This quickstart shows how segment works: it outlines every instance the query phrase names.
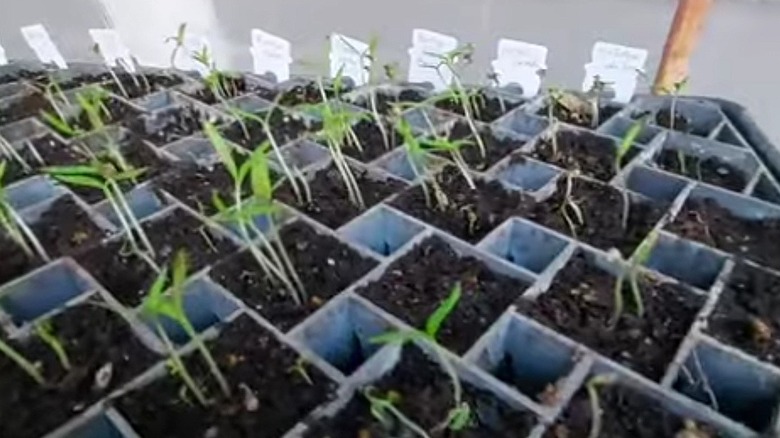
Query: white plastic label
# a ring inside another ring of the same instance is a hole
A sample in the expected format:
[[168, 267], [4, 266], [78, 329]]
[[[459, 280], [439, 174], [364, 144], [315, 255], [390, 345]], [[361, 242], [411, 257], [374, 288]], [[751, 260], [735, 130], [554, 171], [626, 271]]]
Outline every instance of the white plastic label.
[[253, 58], [254, 73], [261, 74], [272, 73], [278, 82], [287, 81], [290, 76], [290, 63], [292, 62], [291, 49], [291, 45], [289, 41], [258, 29], [253, 29], [251, 33], [252, 44], [250, 51]]
[[8, 64], [8, 61], [5, 50], [1, 44], [0, 47], [0, 65], [4, 65]]
[[594, 46], [592, 52], [592, 62], [585, 65], [585, 77], [582, 87], [582, 91], [588, 91], [592, 89], [596, 79], [605, 84], [615, 92], [614, 101], [622, 103], [626, 103], [630, 101], [635, 91], [639, 72], [643, 70], [648, 54], [647, 50], [598, 41]]
[[331, 48], [329, 56], [330, 64], [330, 73], [331, 77], [336, 77], [340, 71], [343, 77], [349, 77], [354, 82], [355, 86], [365, 85], [369, 79], [369, 70], [371, 65], [371, 61], [368, 56], [369, 45], [363, 42], [340, 34], [335, 33], [330, 36], [330, 46]]
[[116, 67], [117, 63], [131, 73], [135, 73], [136, 69], [129, 48], [123, 42], [118, 32], [113, 29], [89, 29], [89, 33], [92, 39], [98, 46], [100, 53], [103, 58], [105, 63], [110, 67]]
[[413, 33], [412, 46], [409, 50], [410, 62], [408, 76], [409, 82], [420, 83], [427, 82], [432, 84], [436, 90], [446, 89], [451, 83], [454, 73], [445, 66], [439, 66], [442, 56], [456, 49], [458, 44], [457, 39], [453, 37], [424, 29], [414, 29]]
[[547, 69], [546, 61], [548, 49], [544, 46], [508, 39], [501, 38], [498, 44], [497, 59], [491, 63], [499, 85], [504, 86], [512, 84], [521, 85], [524, 97], [532, 97], [538, 94], [541, 84], [540, 72]]
[[36, 54], [39, 60], [44, 64], [51, 63], [55, 64], [59, 69], [68, 69], [67, 64], [55, 44], [54, 44], [45, 28], [42, 24], [36, 24], [21, 28], [21, 33], [30, 47]]
[[[205, 77], [209, 75], [212, 69], [213, 65], [211, 46], [209, 42], [204, 36], [188, 32], [185, 34], [182, 46], [176, 54], [174, 61], [174, 67], [181, 70], [188, 71], [195, 70], [201, 77]], [[209, 57], [209, 65], [206, 65], [194, 58], [205, 51]]]

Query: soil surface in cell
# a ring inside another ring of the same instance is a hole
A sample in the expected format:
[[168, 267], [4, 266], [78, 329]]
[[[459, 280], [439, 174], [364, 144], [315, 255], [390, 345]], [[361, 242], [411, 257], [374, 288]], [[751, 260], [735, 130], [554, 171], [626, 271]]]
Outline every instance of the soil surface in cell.
[[[618, 147], [612, 140], [589, 132], [566, 130], [561, 130], [556, 133], [555, 141], [551, 138], [541, 139], [530, 156], [571, 171], [578, 171], [582, 174], [598, 180], [606, 182], [616, 175], [616, 155]], [[640, 152], [636, 147], [632, 147], [621, 159], [621, 168]]]
[[[332, 85], [324, 83], [321, 91], [319, 84], [315, 82], [311, 82], [304, 84], [296, 85], [282, 93], [282, 95], [278, 100], [278, 104], [290, 107], [307, 104], [317, 104], [323, 102], [322, 94], [323, 90], [329, 100], [336, 96], [336, 91]], [[349, 91], [342, 86], [340, 93], [345, 93]]]
[[212, 123], [219, 124], [221, 120], [213, 116], [205, 110], [192, 105], [184, 105], [179, 107], [164, 110], [155, 114], [151, 120], [142, 115], [128, 120], [125, 125], [131, 130], [157, 146], [163, 146], [201, 131], [203, 123], [207, 121]]
[[390, 265], [383, 277], [356, 291], [392, 314], [405, 320], [415, 327], [423, 328], [427, 319], [451, 293], [453, 287], [460, 282], [462, 295], [454, 311], [441, 327], [437, 340], [444, 346], [460, 354], [464, 353], [476, 340], [530, 285], [524, 281], [494, 272], [483, 262], [471, 256], [461, 256], [454, 251], [447, 242], [438, 237], [431, 237], [417, 245], [408, 253]]
[[53, 430], [86, 410], [99, 400], [139, 375], [154, 363], [156, 356], [144, 347], [132, 331], [128, 323], [113, 310], [89, 302], [67, 309], [50, 319], [49, 333], [55, 335], [65, 352], [70, 370], [66, 369], [52, 347], [37, 336], [33, 336], [28, 343], [21, 345], [11, 340], [12, 346], [27, 358], [37, 364], [45, 382], [41, 386], [5, 355], [0, 355], [0, 411], [14, 414], [5, 416], [0, 424], [0, 436], [19, 438], [38, 438]]
[[19, 245], [6, 234], [0, 236], [0, 274], [0, 286], [13, 280], [29, 272], [35, 268], [42, 265], [43, 261], [36, 255], [34, 248], [30, 247], [31, 255], [26, 254]]
[[221, 75], [221, 79], [218, 91], [219, 95], [216, 95], [211, 88], [204, 86], [192, 92], [184, 92], [189, 96], [202, 102], [208, 105], [214, 105], [220, 103], [224, 100], [228, 100], [249, 92], [248, 85], [243, 77], [237, 76]]
[[780, 233], [780, 219], [769, 219], [747, 220], [734, 215], [729, 209], [722, 207], [712, 199], [707, 198], [701, 200], [689, 199], [674, 221], [668, 225], [667, 229], [685, 238], [698, 241], [738, 256], [753, 260], [768, 267], [779, 269], [780, 265]]
[[233, 191], [234, 183], [232, 177], [222, 164], [216, 164], [210, 167], [197, 165], [192, 163], [187, 163], [176, 166], [168, 172], [155, 179], [154, 183], [157, 188], [163, 190], [191, 208], [206, 216], [211, 216], [219, 212], [213, 201], [215, 194], [227, 205], [233, 205]]
[[[478, 132], [484, 148], [484, 155], [476, 137], [466, 122], [458, 121], [453, 126], [448, 135], [449, 139], [454, 140], [463, 140], [468, 142], [460, 148], [460, 152], [471, 170], [485, 171], [512, 152], [520, 148], [525, 144], [524, 140], [510, 137], [508, 134], [502, 135], [488, 128], [478, 128]], [[451, 154], [443, 152], [436, 153], [449, 159]], [[422, 140], [422, 146], [426, 147], [426, 142]]]
[[410, 346], [403, 349], [400, 359], [391, 372], [372, 384], [356, 392], [351, 401], [332, 417], [313, 422], [304, 436], [308, 438], [325, 438], [332, 437], [355, 438], [375, 437], [380, 438], [418, 436], [408, 427], [388, 413], [386, 422], [380, 422], [371, 411], [371, 405], [366, 395], [392, 401], [394, 406], [418, 427], [427, 432], [431, 438], [525, 437], [536, 424], [536, 418], [530, 412], [513, 409], [489, 392], [480, 389], [462, 380], [463, 391], [462, 402], [467, 403], [471, 410], [470, 423], [457, 432], [439, 426], [444, 422], [455, 403], [452, 394], [452, 385], [447, 374], [419, 348]]
[[30, 117], [37, 116], [42, 111], [47, 111], [51, 110], [51, 106], [43, 94], [37, 92], [24, 95], [18, 98], [9, 99], [10, 104], [0, 109], [0, 125], [8, 124], [17, 121]]
[[704, 298], [676, 284], [659, 282], [640, 277], [639, 284], [644, 310], [644, 315], [640, 317], [627, 279], [621, 290], [625, 308], [615, 324], [615, 291], [617, 278], [598, 268], [582, 254], [578, 253], [555, 278], [549, 290], [541, 294], [534, 301], [521, 299], [517, 302], [519, 311], [612, 359], [633, 369], [653, 380], [659, 381], [674, 357], [681, 342], [688, 332], [704, 302]]
[[[393, 94], [388, 92], [384, 92], [380, 90], [376, 93], [375, 103], [377, 112], [381, 115], [391, 115], [394, 113], [393, 106], [400, 106], [401, 111], [404, 103], [414, 103], [421, 102], [426, 99], [426, 95], [422, 91], [408, 88], [402, 90], [397, 94]], [[361, 96], [359, 99], [350, 102], [365, 109], [372, 110], [372, 106], [370, 98]]]
[[735, 346], [760, 359], [780, 366], [780, 303], [780, 277], [761, 269], [745, 264], [739, 264], [730, 276], [726, 286], [720, 296], [715, 309], [709, 318], [707, 331], [723, 342]]
[[[492, 122], [520, 105], [524, 102], [515, 98], [507, 99], [509, 98], [488, 95], [484, 90], [479, 90], [471, 99], [469, 108], [472, 118], [479, 121], [488, 123]], [[448, 97], [435, 103], [437, 108], [456, 113], [460, 115], [465, 116], [462, 100], [459, 98]]]
[[122, 304], [128, 307], [135, 307], [139, 305], [157, 276], [156, 272], [145, 262], [139, 257], [133, 254], [130, 249], [130, 244], [123, 240], [115, 240], [78, 253], [73, 256], [76, 262], [95, 278], [98, 282]]
[[[561, 104], [556, 104], [553, 109], [553, 117], [562, 122], [585, 128], [594, 128], [593, 112], [589, 107], [587, 111], [579, 110], [572, 110]], [[612, 105], [600, 105], [598, 115], [597, 127], [604, 123], [621, 110], [620, 107]], [[545, 106], [537, 112], [538, 116], [549, 117], [549, 107]]]
[[[297, 208], [311, 217], [333, 229], [337, 228], [359, 215], [365, 210], [403, 189], [404, 184], [396, 180], [375, 178], [366, 171], [350, 166], [360, 192], [363, 203], [362, 209], [351, 200], [342, 175], [335, 165], [331, 164], [327, 168], [317, 171], [308, 183], [311, 194], [310, 202], [305, 202], [302, 206], [297, 200], [290, 183], [286, 182], [282, 185], [277, 193], [278, 199]], [[302, 182], [298, 182], [298, 186], [302, 186]]]
[[369, 120], [361, 120], [353, 126], [353, 130], [358, 138], [362, 151], [353, 146], [349, 146], [342, 149], [343, 153], [362, 162], [367, 163], [387, 153], [399, 145], [402, 141], [401, 137], [388, 122], [383, 121], [384, 133], [373, 119]]
[[181, 209], [175, 209], [173, 212], [146, 222], [142, 226], [155, 251], [155, 259], [160, 266], [169, 266], [176, 253], [181, 250], [185, 250], [188, 256], [189, 266], [189, 272], [194, 272], [235, 252], [238, 248], [226, 238], [219, 235], [194, 216], [187, 213]]
[[526, 216], [532, 213], [535, 205], [533, 198], [520, 192], [506, 189], [497, 181], [474, 179], [476, 189], [472, 189], [458, 169], [453, 166], [448, 166], [434, 176], [437, 186], [430, 182], [426, 182], [427, 192], [419, 185], [409, 188], [391, 201], [392, 205], [407, 213], [472, 243], [477, 242], [508, 218], [515, 215]]
[[120, 88], [113, 79], [102, 86], [106, 89], [119, 96], [134, 99], [181, 84], [184, 81], [178, 76], [162, 74], [154, 74], [148, 73], [132, 75], [128, 73], [118, 73], [117, 76], [128, 96], [124, 95]]
[[88, 113], [82, 110], [78, 115], [67, 120], [72, 131], [63, 129], [44, 120], [44, 123], [60, 135], [67, 139], [103, 128], [104, 126], [119, 122], [131, 117], [137, 116], [139, 111], [125, 103], [113, 97], [110, 97], [102, 101], [106, 112], [102, 112], [103, 108], [100, 109], [101, 126], [95, 126]]
[[247, 316], [241, 316], [224, 328], [217, 340], [207, 341], [207, 346], [230, 389], [229, 397], [223, 394], [201, 356], [196, 351], [185, 357], [185, 366], [192, 374], [197, 384], [212, 401], [204, 408], [189, 392], [186, 398], [182, 397], [182, 381], [167, 374], [138, 390], [131, 392], [117, 400], [116, 407], [141, 436], [180, 438], [207, 437], [241, 437], [274, 438], [282, 436], [313, 410], [335, 396], [336, 385], [313, 366], [300, 359], [297, 353], [277, 340], [274, 335]]
[[[613, 248], [618, 249], [624, 258], [628, 258], [648, 235], [665, 214], [668, 206], [652, 200], [632, 200], [628, 194], [613, 187], [579, 178], [571, 178], [572, 187], [570, 197], [566, 198], [567, 178], [563, 177], [557, 181], [556, 192], [548, 199], [539, 205], [534, 215], [536, 221], [563, 234], [570, 235], [600, 249], [607, 251]], [[582, 216], [578, 216], [577, 209]]]
[[[276, 146], [280, 147], [301, 137], [306, 133], [318, 129], [319, 123], [308, 121], [298, 114], [277, 110], [273, 110], [268, 120], [270, 131]], [[224, 129], [222, 133], [225, 138], [252, 151], [269, 138], [260, 122], [253, 120], [244, 120], [243, 124], [235, 122]], [[264, 121], [267, 114], [257, 114]]]
[[655, 123], [662, 127], [685, 133], [691, 133], [696, 135], [705, 136], [709, 133], [706, 132], [694, 132], [695, 127], [694, 123], [679, 110], [675, 110], [673, 119], [671, 113], [671, 109], [669, 108], [657, 111], [655, 115]]
[[656, 163], [663, 169], [675, 173], [683, 175], [695, 180], [701, 181], [739, 192], [744, 189], [747, 183], [741, 171], [737, 168], [715, 157], [704, 158], [688, 155], [683, 153], [682, 158], [677, 150], [663, 149], [656, 159]]
[[97, 244], [107, 233], [97, 225], [86, 211], [73, 200], [72, 196], [62, 196], [53, 202], [30, 227], [52, 260], [60, 256], [70, 255], [81, 248], [85, 248]]
[[[720, 436], [712, 426], [681, 417], [667, 410], [656, 401], [626, 386], [618, 384], [597, 385], [599, 405], [603, 412], [599, 437], [622, 437], [655, 438], [664, 437], [715, 438]], [[558, 421], [548, 429], [544, 436], [546, 438], [586, 438], [590, 436], [594, 419], [593, 410], [587, 390], [582, 388], [574, 396]]]
[[286, 288], [276, 282], [271, 282], [258, 263], [249, 251], [240, 252], [224, 260], [212, 269], [210, 276], [281, 330], [288, 330], [326, 303], [331, 298], [365, 274], [376, 265], [376, 262], [362, 256], [333, 237], [316, 232], [313, 228], [300, 220], [283, 227], [280, 233], [281, 239], [305, 291], [304, 303], [300, 305], [293, 298]]

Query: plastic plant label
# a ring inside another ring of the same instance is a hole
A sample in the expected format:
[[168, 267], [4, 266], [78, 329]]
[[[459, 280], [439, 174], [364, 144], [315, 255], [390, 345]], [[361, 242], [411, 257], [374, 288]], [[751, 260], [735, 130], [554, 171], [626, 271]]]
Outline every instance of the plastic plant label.
[[592, 62], [585, 65], [585, 76], [582, 87], [582, 91], [591, 91], [597, 78], [615, 93], [613, 100], [620, 103], [626, 103], [630, 101], [636, 88], [639, 72], [643, 71], [648, 54], [647, 50], [602, 42], [597, 42], [594, 46], [592, 52]]
[[27, 43], [42, 63], [47, 64], [51, 63], [55, 65], [60, 69], [67, 69], [68, 67], [66, 62], [56, 46], [51, 39], [45, 27], [41, 24], [36, 24], [21, 28], [21, 32]]
[[253, 58], [253, 69], [254, 73], [262, 75], [269, 73], [273, 74], [278, 82], [287, 81], [290, 77], [290, 65], [292, 61], [291, 50], [291, 44], [289, 41], [277, 36], [258, 29], [253, 29], [251, 33], [252, 44], [250, 51]]
[[123, 42], [118, 32], [113, 29], [89, 29], [89, 33], [92, 39], [97, 45], [105, 63], [110, 67], [116, 67], [118, 64], [130, 73], [135, 73], [136, 70], [132, 56], [128, 47]]
[[524, 97], [532, 97], [538, 94], [541, 84], [540, 73], [547, 69], [546, 61], [548, 49], [544, 46], [503, 38], [499, 40], [497, 58], [491, 63], [499, 85], [504, 86], [514, 84], [519, 85], [522, 89]]
[[5, 50], [1, 44], [0, 47], [0, 65], [4, 65], [8, 64], [8, 61]]
[[441, 57], [457, 49], [458, 41], [454, 37], [423, 29], [413, 29], [412, 46], [409, 50], [410, 60], [408, 80], [413, 83], [431, 83], [436, 91], [445, 89], [450, 85], [454, 74], [449, 68], [441, 64]]
[[347, 77], [353, 80], [355, 86], [365, 85], [369, 79], [369, 70], [371, 66], [371, 62], [368, 57], [369, 45], [363, 42], [340, 34], [335, 33], [330, 36], [330, 44], [331, 48], [329, 56], [330, 66], [330, 74], [333, 79], [340, 73], [343, 77]]

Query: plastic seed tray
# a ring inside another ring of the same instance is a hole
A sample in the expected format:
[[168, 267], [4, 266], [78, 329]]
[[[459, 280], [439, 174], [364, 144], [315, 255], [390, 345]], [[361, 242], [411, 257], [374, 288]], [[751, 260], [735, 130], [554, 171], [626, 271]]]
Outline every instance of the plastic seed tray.
[[[101, 193], [58, 185], [39, 169], [8, 168], [5, 184], [8, 203], [22, 216], [52, 257], [50, 263], [29, 259], [6, 238], [0, 240], [0, 312], [4, 339], [40, 365], [50, 384], [38, 386], [6, 357], [0, 355], [0, 437], [414, 436], [399, 423], [385, 424], [371, 413], [366, 390], [395, 395], [398, 408], [431, 436], [588, 437], [595, 416], [587, 383], [609, 376], [598, 388], [602, 436], [677, 436], [684, 431], [712, 436], [777, 436], [780, 396], [780, 195], [778, 154], [737, 104], [681, 96], [671, 123], [669, 97], [638, 96], [626, 107], [604, 102], [597, 121], [559, 113], [554, 127], [548, 122], [545, 97], [525, 101], [510, 90], [483, 89], [484, 107], [476, 122], [489, 153], [483, 158], [472, 149], [464, 153], [476, 186], [471, 190], [446, 155], [428, 155], [428, 178], [436, 178], [450, 203], [444, 208], [426, 206], [420, 185], [397, 136], [383, 146], [375, 125], [355, 128], [365, 147], [348, 153], [367, 207], [363, 211], [350, 204], [325, 147], [317, 141], [317, 114], [301, 113], [295, 105], [320, 98], [305, 77], [277, 85], [250, 75], [236, 76], [236, 91], [227, 108], [191, 76], [149, 69], [146, 86], [120, 74], [126, 97], [100, 66], [78, 65], [56, 76], [67, 97], [73, 97], [88, 84], [99, 83], [112, 92], [109, 109], [115, 116], [105, 131], [66, 137], [37, 116], [44, 103], [38, 87], [49, 80], [35, 65], [14, 65], [0, 69], [0, 138], [29, 160], [32, 143], [46, 165], [69, 165], [87, 161], [72, 146], [96, 150], [108, 134], [134, 164], [148, 169], [137, 185], [125, 188], [129, 203], [166, 266], [177, 248], [189, 250], [191, 272], [185, 296], [186, 314], [208, 343], [234, 392], [225, 400], [185, 334], [174, 321], [160, 321], [206, 392], [218, 398], [209, 409], [198, 405], [167, 368], [163, 347], [140, 304], [156, 273], [146, 262], [124, 251], [121, 223]], [[286, 164], [297, 167], [310, 181], [313, 201], [301, 206], [283, 182], [275, 195], [282, 206], [280, 237], [288, 248], [309, 296], [300, 306], [264, 280], [235, 230], [216, 221], [211, 192], [230, 189], [230, 178], [200, 128], [211, 120], [239, 148], [253, 149], [263, 138], [241, 138], [231, 107], [262, 114], [280, 92], [283, 109], [272, 121]], [[374, 344], [372, 338], [393, 329], [421, 328], [458, 281], [464, 294], [437, 337], [445, 356], [423, 341], [402, 346]], [[468, 139], [464, 118], [448, 106], [413, 108], [402, 115], [422, 138], [438, 133]], [[458, 433], [438, 428], [453, 402], [442, 360], [452, 363], [472, 412], [470, 423]], [[644, 313], [624, 294], [624, 312], [615, 319], [614, 284], [638, 259]], [[71, 355], [72, 370], [64, 370], [35, 333], [45, 319]], [[413, 85], [385, 85], [379, 91], [388, 100], [414, 101], [430, 96], [428, 89]], [[646, 113], [649, 121], [618, 168], [613, 164], [616, 151], [635, 120]], [[365, 111], [366, 89], [356, 89], [340, 97], [348, 111]], [[649, 256], [639, 261], [637, 248], [652, 232], [659, 236]], [[67, 105], [68, 112], [78, 118], [78, 108]]]

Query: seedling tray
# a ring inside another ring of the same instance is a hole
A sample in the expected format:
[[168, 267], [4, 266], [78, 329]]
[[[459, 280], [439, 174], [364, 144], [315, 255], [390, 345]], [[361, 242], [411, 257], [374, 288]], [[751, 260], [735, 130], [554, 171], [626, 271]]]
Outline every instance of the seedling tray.
[[[775, 436], [779, 434], [780, 380], [780, 154], [738, 104], [716, 99], [679, 97], [677, 130], [668, 129], [670, 97], [638, 96], [628, 105], [605, 104], [598, 125], [562, 114], [553, 128], [545, 115], [546, 97], [526, 100], [508, 90], [485, 89], [486, 112], [477, 125], [489, 149], [489, 161], [466, 154], [477, 189], [470, 189], [445, 156], [429, 155], [427, 167], [452, 202], [445, 213], [428, 207], [398, 137], [387, 150], [377, 148], [376, 125], [357, 130], [369, 147], [347, 159], [365, 193], [366, 209], [349, 204], [326, 150], [315, 135], [319, 121], [293, 105], [313, 98], [303, 77], [279, 85], [251, 75], [241, 75], [232, 104], [248, 111], [264, 111], [278, 93], [287, 93], [279, 130], [286, 159], [302, 170], [313, 188], [313, 202], [300, 206], [284, 184], [278, 193], [282, 208], [280, 234], [310, 296], [298, 306], [263, 279], [234, 230], [212, 222], [211, 193], [230, 191], [230, 179], [199, 127], [204, 120], [217, 124], [226, 136], [237, 128], [232, 114], [191, 75], [147, 69], [153, 90], [133, 88], [131, 78], [121, 77], [131, 94], [124, 98], [100, 66], [77, 64], [57, 78], [66, 93], [93, 83], [103, 83], [126, 112], [105, 131], [152, 172], [126, 193], [131, 207], [166, 263], [177, 248], [187, 248], [193, 261], [184, 301], [189, 318], [208, 343], [239, 398], [209, 410], [192, 403], [166, 368], [165, 350], [139, 306], [156, 273], [145, 261], [122, 251], [122, 226], [101, 193], [76, 193], [38, 171], [13, 170], [6, 181], [8, 199], [54, 258], [50, 264], [27, 258], [6, 239], [0, 240], [0, 315], [3, 336], [48, 370], [58, 369], [57, 360], [33, 333], [36, 322], [49, 318], [78, 370], [56, 387], [38, 387], [5, 356], [0, 356], [0, 437], [267, 437], [386, 436], [363, 394], [366, 387], [399, 393], [399, 409], [435, 436], [587, 437], [594, 414], [587, 383], [609, 375], [609, 383], [600, 386], [602, 436], [674, 436], [687, 429], [711, 436]], [[47, 80], [36, 65], [13, 64], [0, 69], [0, 137], [23, 155], [32, 142], [51, 164], [78, 164], [80, 157], [61, 154], [71, 145], [101, 140], [95, 133], [65, 139], [36, 117], [44, 102], [34, 84]], [[399, 346], [371, 343], [373, 337], [388, 331], [422, 326], [457, 281], [464, 294], [438, 336], [444, 357], [424, 340]], [[637, 247], [653, 232], [659, 237], [639, 270], [645, 313], [639, 317], [630, 304], [613, 327], [613, 284], [639, 257]], [[474, 414], [466, 430], [449, 435], [434, 429], [452, 403], [442, 360], [453, 364]], [[409, 110], [403, 115], [421, 138], [465, 122], [446, 104]], [[187, 337], [171, 320], [163, 325], [204, 388], [214, 390]], [[619, 171], [612, 166], [615, 152], [638, 116], [651, 114]], [[381, 87], [385, 99], [420, 100], [431, 94], [424, 86], [389, 84]], [[573, 232], [559, 213], [568, 184], [585, 219]], [[352, 112], [366, 107], [365, 88], [341, 96]], [[559, 154], [549, 154], [552, 129], [558, 136]]]

